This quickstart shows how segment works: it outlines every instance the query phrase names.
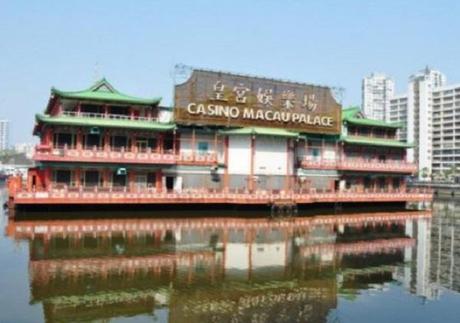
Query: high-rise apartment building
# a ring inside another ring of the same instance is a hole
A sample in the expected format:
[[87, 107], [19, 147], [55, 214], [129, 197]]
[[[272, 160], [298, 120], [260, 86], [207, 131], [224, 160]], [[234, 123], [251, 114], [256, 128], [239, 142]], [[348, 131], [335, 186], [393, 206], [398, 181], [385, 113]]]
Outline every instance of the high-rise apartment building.
[[7, 149], [9, 146], [9, 120], [0, 120], [0, 151], [3, 150]]
[[394, 84], [393, 80], [384, 74], [378, 73], [373, 73], [369, 76], [364, 78], [362, 84], [362, 110], [368, 118], [380, 120], [385, 120], [386, 115], [389, 113], [389, 102], [394, 94]]
[[407, 127], [408, 105], [408, 100], [407, 95], [397, 95], [390, 99], [389, 108], [389, 112], [385, 121], [394, 123], [398, 122], [403, 124], [405, 126], [399, 130], [398, 135], [398, 139], [403, 142], [408, 142], [407, 133]]
[[433, 91], [433, 173], [439, 174], [448, 172], [454, 169], [455, 167], [460, 169], [460, 84], [439, 87]]
[[408, 90], [406, 94], [393, 97], [390, 101], [389, 106], [389, 112], [386, 116], [386, 121], [398, 122], [402, 122], [405, 126], [400, 134], [400, 140], [414, 144], [413, 150], [408, 150], [408, 158], [417, 162], [419, 166], [420, 175], [420, 179], [427, 179], [432, 172], [433, 154], [433, 92], [446, 84], [446, 77], [439, 71], [427, 67], [417, 73], [410, 76]]

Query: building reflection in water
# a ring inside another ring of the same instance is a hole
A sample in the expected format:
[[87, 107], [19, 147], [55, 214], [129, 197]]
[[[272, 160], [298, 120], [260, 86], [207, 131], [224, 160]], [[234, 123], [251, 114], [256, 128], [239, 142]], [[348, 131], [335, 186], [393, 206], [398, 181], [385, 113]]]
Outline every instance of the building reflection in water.
[[431, 240], [431, 255], [429, 279], [438, 293], [443, 289], [447, 289], [460, 292], [460, 204], [453, 202], [434, 203], [434, 211], [438, 215], [432, 219]]
[[[362, 289], [377, 288], [382, 290], [389, 281], [400, 280], [410, 291], [425, 297], [434, 297], [429, 281], [434, 278], [441, 284], [458, 287], [458, 278], [442, 268], [449, 265], [446, 259], [430, 259], [429, 253], [431, 212], [417, 211], [307, 217], [279, 220], [231, 218], [124, 219], [46, 220], [10, 220], [6, 230], [11, 239], [29, 239], [31, 303], [43, 303], [44, 314], [47, 321], [93, 320], [124, 316], [147, 315], [163, 315], [168, 322], [272, 322], [324, 322], [337, 305], [338, 296], [354, 299]], [[450, 243], [444, 236], [450, 234], [441, 225], [438, 234], [441, 248]]]

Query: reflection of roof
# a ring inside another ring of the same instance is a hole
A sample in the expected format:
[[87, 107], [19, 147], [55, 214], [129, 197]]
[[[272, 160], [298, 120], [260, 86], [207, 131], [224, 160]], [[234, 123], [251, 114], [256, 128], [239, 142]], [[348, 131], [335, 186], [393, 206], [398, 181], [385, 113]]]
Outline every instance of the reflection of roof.
[[222, 134], [229, 135], [262, 135], [282, 137], [298, 137], [299, 133], [278, 128], [256, 127], [246, 127], [244, 128], [225, 130], [221, 131]]
[[365, 118], [361, 112], [359, 107], [351, 107], [342, 110], [342, 121], [349, 123], [358, 125], [371, 126], [379, 127], [394, 128], [401, 128], [403, 124], [399, 123], [389, 123], [384, 121]]
[[99, 127], [124, 128], [145, 130], [166, 131], [175, 129], [175, 124], [167, 123], [161, 123], [152, 121], [130, 120], [99, 118], [64, 116], [53, 116], [40, 114], [36, 114], [36, 118], [37, 122], [58, 125], [69, 125], [78, 126]]
[[117, 90], [104, 78], [97, 82], [87, 89], [80, 91], [65, 91], [59, 90], [53, 87], [51, 91], [55, 95], [63, 98], [70, 99], [85, 100], [108, 101], [120, 103], [134, 104], [145, 105], [155, 105], [160, 104], [161, 98], [157, 97], [158, 98], [147, 99], [135, 97], [123, 94]]

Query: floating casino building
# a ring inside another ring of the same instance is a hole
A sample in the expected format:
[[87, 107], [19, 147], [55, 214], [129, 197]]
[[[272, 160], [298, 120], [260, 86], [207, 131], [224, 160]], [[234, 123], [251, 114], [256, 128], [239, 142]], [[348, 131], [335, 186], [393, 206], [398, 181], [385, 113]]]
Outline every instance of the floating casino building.
[[430, 201], [433, 195], [428, 191], [408, 189], [405, 179], [416, 172], [416, 165], [407, 161], [406, 151], [410, 146], [397, 140], [396, 135], [400, 125], [368, 119], [356, 108], [343, 109], [333, 96], [329, 87], [203, 70], [193, 70], [186, 81], [175, 86], [174, 108], [160, 106], [160, 98], [144, 99], [126, 95], [118, 91], [104, 78], [85, 90], [73, 92], [52, 89], [48, 105], [43, 114], [37, 114], [34, 134], [41, 139], [34, 156], [36, 167], [29, 170], [26, 184], [15, 178], [9, 180], [9, 207], [18, 207], [89, 204], [94, 205], [128, 205], [133, 204], [162, 205], [297, 205], [317, 203], [384, 202], [398, 203]]

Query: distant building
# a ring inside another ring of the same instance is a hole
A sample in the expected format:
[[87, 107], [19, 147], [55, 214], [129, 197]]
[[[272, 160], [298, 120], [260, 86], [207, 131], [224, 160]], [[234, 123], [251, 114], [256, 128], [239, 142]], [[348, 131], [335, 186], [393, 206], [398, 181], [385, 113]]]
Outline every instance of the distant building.
[[442, 174], [448, 173], [456, 168], [460, 170], [460, 84], [439, 87], [433, 91], [433, 173]]
[[408, 106], [408, 100], [407, 95], [398, 95], [390, 99], [389, 110], [388, 115], [386, 119], [387, 122], [401, 122], [404, 126], [399, 130], [398, 135], [398, 139], [403, 142], [408, 142], [407, 133], [407, 129], [406, 122], [407, 124]]
[[367, 117], [371, 119], [384, 120], [386, 115], [389, 111], [389, 104], [390, 98], [392, 98], [394, 94], [394, 81], [384, 74], [373, 73], [369, 76], [364, 78], [362, 84], [362, 110]]
[[428, 179], [432, 172], [433, 155], [432, 154], [433, 140], [432, 136], [433, 132], [433, 92], [446, 84], [446, 76], [437, 70], [427, 67], [414, 75], [409, 78], [408, 93], [397, 96], [390, 99], [389, 108], [389, 112], [386, 116], [386, 121], [393, 122], [401, 122], [404, 126], [399, 136], [400, 140], [414, 144], [414, 149], [408, 151], [408, 158], [412, 161], [417, 161], [420, 173], [420, 179]]
[[0, 120], [0, 150], [6, 150], [9, 146], [9, 120]]
[[15, 144], [14, 147], [15, 152], [24, 154], [28, 159], [32, 158], [35, 146], [35, 144], [33, 143], [18, 143], [20, 144]]

